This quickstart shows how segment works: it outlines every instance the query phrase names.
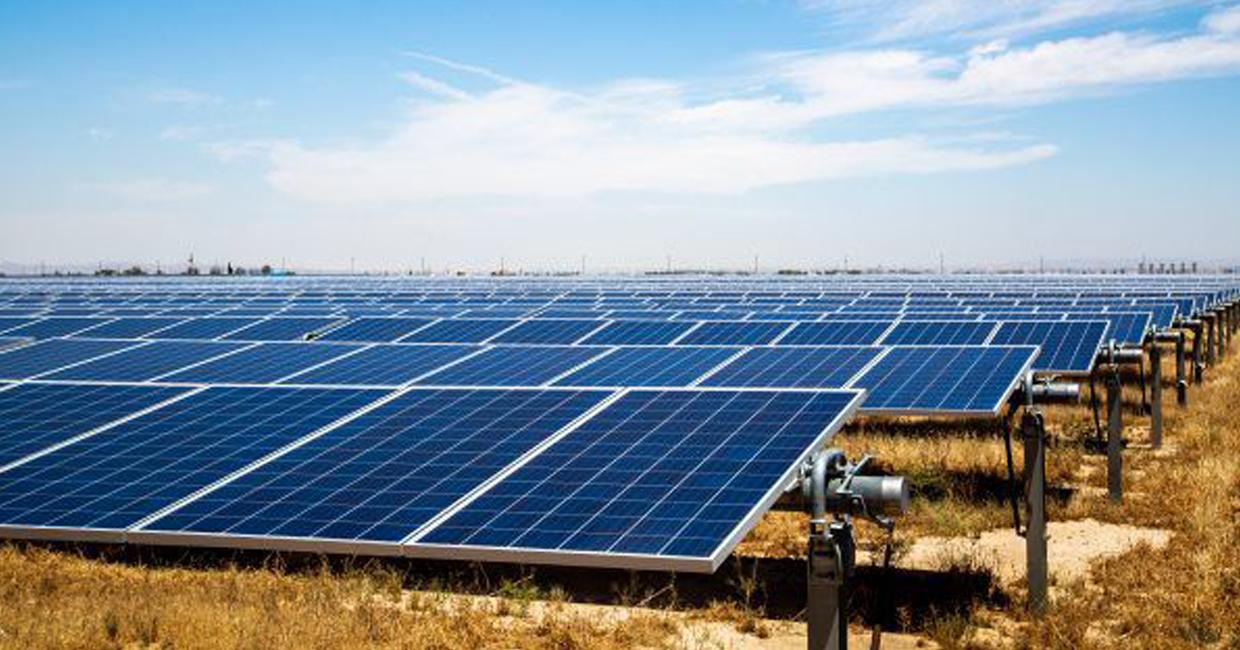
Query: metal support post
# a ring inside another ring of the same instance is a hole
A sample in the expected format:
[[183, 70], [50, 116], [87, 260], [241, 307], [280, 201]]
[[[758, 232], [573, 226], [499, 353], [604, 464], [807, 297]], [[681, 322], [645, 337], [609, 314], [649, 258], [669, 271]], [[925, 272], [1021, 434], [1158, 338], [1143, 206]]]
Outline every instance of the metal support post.
[[1187, 405], [1187, 380], [1185, 374], [1185, 335], [1182, 329], [1177, 334], [1175, 345], [1176, 363], [1175, 372], [1177, 404], [1182, 407]]
[[1155, 448], [1160, 448], [1162, 443], [1163, 425], [1162, 402], [1162, 352], [1158, 341], [1152, 341], [1149, 353], [1149, 360], [1151, 369], [1150, 390], [1151, 446]]
[[1028, 596], [1027, 609], [1033, 615], [1039, 617], [1045, 613], [1047, 603], [1048, 575], [1045, 500], [1045, 458], [1046, 438], [1043, 415], [1039, 411], [1026, 409], [1021, 421], [1021, 433], [1024, 445], [1024, 463], [1026, 526], [1025, 537], [1026, 541]]
[[1192, 384], [1199, 385], [1203, 379], [1204, 362], [1202, 356], [1202, 337], [1204, 330], [1204, 326], [1201, 320], [1197, 320], [1192, 323], [1191, 328], [1194, 334], [1192, 354], [1193, 362], [1193, 367]]
[[1108, 492], [1110, 500], [1117, 503], [1122, 500], [1122, 393], [1118, 370], [1112, 369], [1108, 372], [1107, 381], [1108, 432], [1107, 443], [1107, 474]]
[[1211, 313], [1203, 318], [1204, 323], [1206, 330], [1205, 345], [1206, 365], [1213, 366], [1216, 362], [1216, 345], [1215, 341], [1216, 331], [1216, 319], [1215, 314]]

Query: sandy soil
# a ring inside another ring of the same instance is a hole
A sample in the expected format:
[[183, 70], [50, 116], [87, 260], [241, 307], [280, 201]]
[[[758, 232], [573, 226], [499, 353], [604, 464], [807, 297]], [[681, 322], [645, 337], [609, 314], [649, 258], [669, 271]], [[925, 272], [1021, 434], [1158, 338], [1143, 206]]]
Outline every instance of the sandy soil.
[[[1121, 554], [1144, 542], [1157, 549], [1165, 546], [1170, 538], [1171, 531], [1105, 523], [1087, 519], [1078, 521], [1052, 522], [1048, 524], [1048, 558], [1053, 581], [1061, 584], [1086, 575], [1091, 562], [1097, 559]], [[987, 569], [1005, 586], [1013, 585], [1025, 576], [1025, 541], [1008, 528], [987, 531], [976, 538], [923, 537], [916, 540], [909, 551], [896, 562], [901, 567], [934, 570], [941, 570], [954, 566]]]

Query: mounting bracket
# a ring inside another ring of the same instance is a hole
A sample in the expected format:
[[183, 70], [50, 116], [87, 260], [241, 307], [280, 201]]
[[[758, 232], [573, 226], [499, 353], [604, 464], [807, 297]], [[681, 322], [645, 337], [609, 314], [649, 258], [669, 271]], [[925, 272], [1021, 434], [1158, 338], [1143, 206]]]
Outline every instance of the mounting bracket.
[[855, 464], [849, 464], [842, 450], [830, 449], [815, 455], [802, 467], [800, 482], [803, 495], [809, 503], [811, 513], [807, 561], [807, 601], [808, 649], [813, 650], [846, 650], [848, 645], [847, 624], [847, 595], [850, 581], [855, 571], [855, 545], [852, 517], [866, 518], [889, 531], [895, 526], [892, 517], [907, 511], [909, 499], [907, 483], [903, 477], [859, 475], [871, 459], [867, 455]]

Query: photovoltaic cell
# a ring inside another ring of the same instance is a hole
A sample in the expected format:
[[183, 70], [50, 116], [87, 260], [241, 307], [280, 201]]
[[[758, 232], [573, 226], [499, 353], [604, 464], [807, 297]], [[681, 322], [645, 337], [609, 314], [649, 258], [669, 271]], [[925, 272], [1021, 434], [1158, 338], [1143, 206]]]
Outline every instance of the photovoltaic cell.
[[667, 345], [693, 327], [693, 323], [664, 321], [642, 321], [613, 321], [604, 328], [582, 340], [582, 344], [615, 345]]
[[214, 339], [257, 322], [256, 318], [230, 317], [204, 317], [191, 319], [181, 324], [149, 334], [148, 338], [165, 339], [190, 339], [195, 340]]
[[52, 445], [57, 444], [162, 402], [187, 391], [181, 388], [142, 386], [24, 384], [0, 392], [0, 468]]
[[980, 345], [985, 343], [997, 325], [992, 322], [960, 321], [917, 321], [903, 320], [898, 322], [880, 342], [884, 345]]
[[235, 383], [262, 384], [275, 382], [287, 376], [359, 349], [353, 345], [325, 343], [263, 343], [236, 353], [162, 377], [161, 381], [201, 383]]
[[893, 347], [852, 386], [869, 391], [861, 412], [910, 413], [947, 413], [987, 415], [997, 413], [1038, 351], [1032, 346], [962, 346], [957, 347]]
[[1038, 345], [1041, 350], [1034, 364], [1034, 370], [1041, 372], [1076, 373], [1087, 373], [1092, 369], [1096, 354], [1105, 339], [1110, 325], [1105, 321], [1041, 322], [1025, 321], [1006, 321], [1001, 324], [992, 340], [992, 345]]
[[107, 322], [111, 319], [104, 318], [77, 317], [57, 317], [49, 318], [11, 329], [4, 333], [9, 336], [29, 337], [39, 339], [46, 339], [70, 335]]
[[48, 375], [45, 379], [132, 382], [146, 381], [239, 349], [246, 344], [200, 341], [155, 341]]
[[595, 361], [554, 383], [559, 386], [598, 386], [619, 387], [623, 386], [666, 387], [688, 386], [709, 371], [736, 354], [737, 348], [638, 347], [634, 348], [622, 348]]
[[463, 390], [418, 389], [409, 392], [245, 474], [145, 527], [150, 530], [397, 543], [608, 396], [607, 391]]
[[852, 321], [838, 320], [822, 322], [800, 322], [777, 342], [777, 346], [863, 345], [873, 345], [892, 325], [892, 320], [864, 321]]
[[1105, 313], [1087, 315], [1081, 314], [1074, 314], [1068, 315], [1067, 320], [1106, 320], [1109, 324], [1107, 339], [1113, 339], [1121, 345], [1138, 345], [1142, 343], [1150, 328], [1151, 316], [1150, 312], [1132, 313], [1120, 313], [1109, 312]]
[[78, 334], [90, 338], [104, 338], [125, 339], [140, 338], [152, 332], [184, 322], [185, 319], [162, 317], [139, 317], [135, 318], [121, 318]]
[[400, 342], [435, 343], [479, 343], [516, 324], [516, 320], [500, 319], [449, 319], [430, 325], [403, 338]]
[[603, 353], [607, 349], [597, 348], [560, 346], [556, 347], [496, 347], [421, 379], [417, 383], [423, 385], [454, 386], [539, 386]]
[[600, 320], [529, 320], [501, 334], [489, 342], [494, 343], [505, 343], [565, 345], [572, 344], [603, 325]]
[[325, 328], [339, 320], [338, 318], [273, 317], [261, 320], [254, 324], [226, 335], [224, 339], [233, 340], [256, 341], [295, 341], [304, 339], [306, 335], [316, 330]]
[[288, 378], [282, 383], [299, 384], [321, 384], [399, 386], [443, 366], [480, 350], [478, 346], [454, 345], [415, 345], [394, 344], [390, 345], [378, 345]]
[[790, 326], [790, 322], [704, 322], [677, 342], [678, 345], [733, 345], [737, 346], [769, 344]]
[[847, 391], [648, 391], [630, 391], [576, 428], [407, 547], [412, 555], [567, 564], [593, 564], [712, 572], [777, 497], [798, 465], [836, 430], [859, 401], [859, 394]]
[[882, 351], [880, 347], [841, 347], [825, 348], [803, 347], [752, 348], [704, 380], [702, 386], [735, 387], [838, 388], [846, 386], [848, 382]]
[[355, 319], [344, 325], [319, 336], [317, 340], [330, 341], [390, 342], [400, 338], [432, 322], [430, 318], [378, 317], [365, 317]]
[[10, 528], [124, 529], [219, 479], [377, 399], [383, 392], [355, 390], [217, 387], [195, 394], [39, 457], [0, 474], [0, 526]]
[[36, 319], [23, 317], [0, 317], [0, 335], [8, 330], [17, 328], [30, 323]]
[[135, 341], [53, 339], [0, 352], [0, 379], [26, 379], [99, 356], [137, 345]]

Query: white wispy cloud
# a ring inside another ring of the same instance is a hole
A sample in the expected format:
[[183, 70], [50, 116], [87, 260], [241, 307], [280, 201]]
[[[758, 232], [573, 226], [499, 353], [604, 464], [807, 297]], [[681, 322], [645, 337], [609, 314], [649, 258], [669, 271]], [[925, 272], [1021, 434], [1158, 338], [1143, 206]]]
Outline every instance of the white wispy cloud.
[[891, 41], [938, 35], [974, 38], [1005, 36], [1013, 37], [1076, 26], [1093, 21], [1146, 16], [1182, 7], [1209, 6], [1212, 0], [802, 0], [802, 5], [823, 15], [835, 26], [862, 32], [875, 41]]
[[129, 201], [140, 202], [172, 202], [193, 199], [208, 195], [215, 191], [211, 184], [156, 178], [130, 180], [98, 182], [86, 184], [89, 189]]
[[224, 99], [220, 96], [186, 88], [168, 88], [151, 92], [148, 97], [152, 102], [160, 104], [170, 104], [191, 107], [217, 105], [224, 103]]
[[1177, 79], [1240, 72], [1240, 33], [1233, 29], [1231, 9], [1210, 14], [1195, 33], [1167, 37], [1141, 32], [1122, 32], [1046, 41], [1019, 48], [997, 38], [952, 55], [898, 48], [767, 54], [758, 60], [756, 72], [702, 102], [689, 84], [657, 79], [621, 79], [584, 93], [515, 79], [489, 69], [416, 53], [409, 55], [425, 63], [471, 74], [492, 84], [484, 91], [468, 92], [421, 71], [400, 76], [426, 95], [412, 104], [400, 125], [378, 142], [324, 146], [295, 141], [218, 143], [212, 148], [222, 160], [257, 156], [268, 164], [267, 179], [276, 189], [313, 202], [402, 202], [458, 196], [494, 195], [536, 197], [579, 196], [610, 191], [735, 194], [778, 185], [865, 176], [979, 170], [1025, 164], [1056, 155], [1056, 146], [1020, 135], [925, 131], [879, 137], [823, 138], [820, 127], [838, 116], [896, 109], [943, 111], [958, 107], [997, 108], [1044, 103]]
[[433, 95], [458, 100], [467, 100], [471, 98], [470, 94], [447, 83], [415, 71], [405, 71], [397, 75], [401, 80], [410, 85]]

